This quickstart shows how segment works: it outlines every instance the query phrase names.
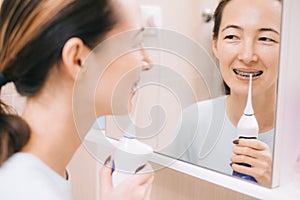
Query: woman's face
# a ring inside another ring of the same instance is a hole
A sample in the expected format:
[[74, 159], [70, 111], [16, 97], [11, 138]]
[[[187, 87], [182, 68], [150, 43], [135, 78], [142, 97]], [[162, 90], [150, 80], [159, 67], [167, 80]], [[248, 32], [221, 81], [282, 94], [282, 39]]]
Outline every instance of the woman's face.
[[[143, 66], [143, 62], [151, 63], [144, 49], [139, 49], [123, 55], [121, 55], [114, 60], [108, 67], [100, 79], [96, 94], [95, 105], [97, 115], [114, 115], [125, 114], [131, 111], [132, 105], [132, 99], [135, 93], [135, 87], [140, 79], [140, 73], [145, 69]], [[132, 45], [136, 45], [136, 49], [141, 44], [142, 32], [143, 31], [139, 7], [135, 1], [136, 0], [119, 0], [114, 2], [115, 12], [117, 13], [118, 21], [117, 25], [107, 34], [107, 39], [115, 35], [132, 30], [132, 37], [128, 38], [128, 40], [132, 40]]]
[[267, 91], [276, 92], [276, 87], [278, 72], [279, 50], [281, 19], [281, 3], [276, 0], [232, 0], [225, 6], [220, 26], [218, 38], [214, 41], [213, 50], [219, 62], [220, 70], [224, 80], [231, 90], [231, 94], [247, 94], [249, 79], [249, 74], [253, 74], [253, 95], [265, 94]]

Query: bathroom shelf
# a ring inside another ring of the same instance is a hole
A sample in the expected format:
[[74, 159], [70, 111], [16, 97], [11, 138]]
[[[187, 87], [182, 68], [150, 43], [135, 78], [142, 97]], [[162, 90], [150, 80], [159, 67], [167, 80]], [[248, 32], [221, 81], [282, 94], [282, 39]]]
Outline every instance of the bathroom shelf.
[[[159, 154], [155, 154], [153, 157], [152, 162], [162, 165], [189, 175], [215, 184], [250, 196], [260, 199], [280, 200], [285, 199], [293, 200], [294, 199], [300, 200], [300, 175], [296, 177], [294, 181], [289, 184], [271, 189], [252, 183], [227, 175], [194, 165], [179, 160], [175, 160]], [[171, 165], [168, 163], [172, 163]]]
[[[178, 171], [200, 179], [232, 190], [241, 193], [260, 199], [271, 200], [280, 200], [284, 199], [295, 200], [300, 200], [300, 175], [295, 177], [295, 181], [289, 183], [276, 188], [272, 188], [272, 189], [257, 185], [257, 184], [248, 182], [234, 177], [217, 172], [175, 159], [156, 153], [154, 153], [153, 157], [149, 160], [152, 162]], [[89, 143], [93, 143], [97, 148], [99, 152], [112, 152], [117, 140], [105, 137], [102, 131], [97, 130], [93, 129], [89, 133], [85, 139], [85, 141]], [[107, 155], [103, 155], [103, 158], [108, 156]]]

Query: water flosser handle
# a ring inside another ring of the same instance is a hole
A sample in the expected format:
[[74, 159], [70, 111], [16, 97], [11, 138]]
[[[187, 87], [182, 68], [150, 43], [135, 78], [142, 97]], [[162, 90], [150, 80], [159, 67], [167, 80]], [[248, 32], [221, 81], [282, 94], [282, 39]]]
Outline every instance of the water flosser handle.
[[133, 123], [131, 123], [120, 140], [118, 144], [114, 154], [113, 167], [114, 168], [112, 176], [113, 186], [115, 187], [123, 181], [129, 177], [137, 173], [148, 161], [153, 152], [152, 147], [141, 142], [136, 139], [135, 128], [134, 124], [136, 121], [136, 106], [134, 106], [132, 112], [132, 119]]
[[120, 183], [129, 177], [135, 174], [145, 166], [153, 152], [153, 148], [148, 145], [141, 142], [134, 138], [123, 136], [119, 142], [118, 146], [115, 151], [113, 163], [114, 167], [114, 171], [112, 175], [113, 182], [113, 186], [115, 187]]
[[[246, 107], [245, 106], [244, 112], [238, 123], [237, 128], [238, 136], [239, 138], [250, 139], [257, 139], [258, 135], [258, 124], [256, 119], [254, 113], [252, 105], [252, 74], [250, 74], [248, 91], [248, 95]], [[255, 178], [251, 176], [234, 171], [233, 170], [233, 175], [253, 182], [257, 182]], [[251, 167], [251, 165], [244, 163], [237, 163], [244, 166]]]

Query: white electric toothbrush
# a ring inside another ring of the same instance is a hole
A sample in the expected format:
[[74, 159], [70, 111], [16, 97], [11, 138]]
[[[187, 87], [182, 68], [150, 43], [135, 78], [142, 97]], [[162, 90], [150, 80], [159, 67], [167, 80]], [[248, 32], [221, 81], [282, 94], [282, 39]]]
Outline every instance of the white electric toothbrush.
[[133, 106], [132, 115], [132, 119], [133, 123], [131, 123], [118, 143], [114, 154], [113, 165], [113, 171], [112, 178], [113, 186], [115, 187], [127, 178], [135, 174], [139, 171], [145, 166], [153, 152], [152, 147], [139, 141], [136, 139], [135, 128], [134, 124], [136, 121], [136, 117], [137, 113], [136, 106]]
[[[237, 127], [237, 133], [239, 138], [248, 139], [256, 139], [258, 138], [259, 128], [258, 123], [254, 114], [254, 111], [252, 105], [252, 74], [250, 74], [249, 81], [248, 94], [246, 108], [245, 106], [244, 112], [239, 121]], [[255, 182], [257, 182], [254, 177], [236, 172], [234, 170], [233, 175], [235, 176]], [[251, 167], [249, 164], [243, 163], [238, 163], [245, 166]]]

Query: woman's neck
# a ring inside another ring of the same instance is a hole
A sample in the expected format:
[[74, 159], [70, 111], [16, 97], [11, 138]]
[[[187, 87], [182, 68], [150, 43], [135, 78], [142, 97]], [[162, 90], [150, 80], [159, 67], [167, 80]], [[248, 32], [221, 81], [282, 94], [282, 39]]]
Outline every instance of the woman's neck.
[[73, 121], [72, 110], [72, 105], [71, 98], [67, 98], [63, 95], [54, 97], [50, 95], [44, 95], [44, 97], [38, 97], [30, 100], [29, 98], [24, 110], [23, 116], [29, 125], [31, 130], [31, 134], [30, 139], [22, 151], [33, 154], [39, 158], [60, 175], [64, 177], [66, 176], [66, 167], [77, 149], [81, 143], [76, 131], [76, 129]]
[[[264, 94], [258, 95], [253, 95], [252, 98], [252, 103], [254, 111], [254, 113], [259, 125], [259, 132], [261, 133], [265, 132], [274, 128], [275, 115], [276, 103], [276, 90], [274, 89]], [[240, 95], [233, 92], [233, 93], [230, 94], [226, 100], [226, 111], [228, 116], [232, 123], [233, 123], [236, 127], [239, 120], [243, 113], [247, 100], [247, 95]]]

